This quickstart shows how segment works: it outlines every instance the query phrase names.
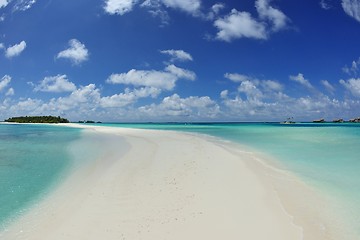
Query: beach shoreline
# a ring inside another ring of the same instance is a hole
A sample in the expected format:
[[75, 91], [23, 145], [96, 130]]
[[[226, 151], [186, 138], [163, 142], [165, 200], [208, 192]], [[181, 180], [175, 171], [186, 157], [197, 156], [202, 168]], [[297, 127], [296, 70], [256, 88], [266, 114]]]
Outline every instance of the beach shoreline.
[[[245, 151], [237, 146], [194, 134], [169, 131], [129, 129], [73, 124], [60, 124], [71, 127], [87, 128], [87, 131], [95, 133], [102, 137], [101, 144], [108, 149], [88, 166], [78, 169], [68, 177], [58, 189], [3, 233], [2, 239], [285, 239], [338, 239], [336, 231], [332, 231], [323, 220], [323, 213], [300, 204], [302, 193], [319, 200], [307, 187], [290, 174], [284, 173], [263, 161], [261, 156], [253, 152]], [[127, 147], [119, 148], [117, 141]], [[293, 189], [293, 185], [300, 186], [297, 190]]]

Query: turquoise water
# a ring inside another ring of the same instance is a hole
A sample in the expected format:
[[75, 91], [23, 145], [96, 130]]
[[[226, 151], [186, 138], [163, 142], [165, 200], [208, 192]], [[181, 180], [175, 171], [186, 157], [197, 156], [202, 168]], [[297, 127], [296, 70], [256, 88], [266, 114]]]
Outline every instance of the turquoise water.
[[7, 222], [11, 221], [24, 212], [33, 203], [39, 198], [43, 196], [60, 177], [63, 172], [67, 169], [71, 162], [71, 157], [66, 149], [70, 143], [80, 138], [80, 130], [72, 128], [55, 126], [39, 125], [16, 125], [0, 124], [0, 231], [4, 229]]
[[347, 123], [341, 124], [315, 124], [309, 123], [288, 125], [273, 123], [203, 123], [199, 124], [104, 124], [102, 125], [117, 127], [128, 127], [150, 129], [161, 129], [192, 132], [206, 134], [239, 143], [255, 149], [276, 159], [288, 170], [294, 173], [307, 183], [314, 187], [327, 196], [334, 200], [335, 206], [347, 219], [343, 219], [360, 237], [360, 124], [351, 124]]

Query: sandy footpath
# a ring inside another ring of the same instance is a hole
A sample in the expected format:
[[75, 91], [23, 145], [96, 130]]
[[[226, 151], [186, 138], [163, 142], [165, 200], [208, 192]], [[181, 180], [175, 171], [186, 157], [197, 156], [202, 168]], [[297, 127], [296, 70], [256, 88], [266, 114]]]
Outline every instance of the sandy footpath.
[[[107, 153], [91, 164], [73, 173], [58, 189], [10, 228], [0, 239], [24, 239], [35, 240], [44, 239], [91, 240], [152, 239], [156, 240], [169, 239], [204, 239], [209, 240], [213, 239], [286, 240], [303, 240], [303, 228], [293, 223], [293, 219], [285, 210], [275, 190], [257, 173], [245, 162], [253, 155], [234, 149], [229, 149], [221, 144], [196, 135], [175, 132], [97, 127], [89, 127], [89, 131], [96, 131], [99, 136], [112, 136], [111, 146], [104, 141], [108, 148]], [[118, 151], [116, 145], [116, 135], [129, 145], [127, 151]]]

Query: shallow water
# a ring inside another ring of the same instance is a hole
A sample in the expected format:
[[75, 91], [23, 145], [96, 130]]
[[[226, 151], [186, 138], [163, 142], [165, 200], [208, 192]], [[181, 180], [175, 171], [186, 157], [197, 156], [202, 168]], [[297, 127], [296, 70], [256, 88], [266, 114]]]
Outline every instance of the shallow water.
[[64, 127], [56, 127], [44, 125], [32, 125], [0, 124], [0, 231], [5, 227], [5, 223], [11, 221], [22, 214], [37, 199], [45, 195], [52, 185], [56, 183], [69, 166], [71, 162], [71, 159], [67, 147], [74, 141], [80, 137], [80, 129]]

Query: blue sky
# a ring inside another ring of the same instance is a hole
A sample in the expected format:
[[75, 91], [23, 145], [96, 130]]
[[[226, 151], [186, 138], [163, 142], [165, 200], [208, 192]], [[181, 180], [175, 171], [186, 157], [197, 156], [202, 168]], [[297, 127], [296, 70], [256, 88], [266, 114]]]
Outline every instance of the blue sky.
[[96, 1], [80, 0], [72, 1], [50, 0], [0, 0], [0, 119], [23, 115], [60, 115], [74, 121], [85, 119], [105, 121], [281, 121], [293, 116], [296, 121], [319, 119], [352, 118], [360, 116], [360, 0], [248, 0], [226, 1], [182, 0], [100, 0]]

